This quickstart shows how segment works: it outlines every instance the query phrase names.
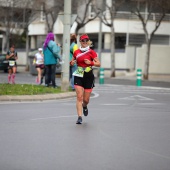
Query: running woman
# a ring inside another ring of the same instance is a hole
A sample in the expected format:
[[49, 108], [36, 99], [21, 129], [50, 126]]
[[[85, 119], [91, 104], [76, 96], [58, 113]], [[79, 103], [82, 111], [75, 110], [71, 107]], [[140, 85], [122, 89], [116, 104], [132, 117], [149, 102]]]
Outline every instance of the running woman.
[[76, 92], [77, 98], [76, 105], [78, 117], [76, 124], [81, 124], [82, 122], [82, 110], [85, 117], [86, 116], [88, 115], [88, 110], [87, 106], [89, 102], [91, 93], [94, 86], [94, 81], [93, 66], [98, 67], [100, 67], [100, 62], [95, 51], [90, 48], [91, 44], [91, 40], [90, 42], [89, 37], [87, 34], [82, 34], [84, 35], [81, 35], [79, 40], [81, 45], [79, 49], [78, 49], [74, 52], [72, 60], [70, 61], [70, 65], [72, 66], [76, 63], [78, 67], [76, 71], [73, 73], [74, 77], [74, 84]]
[[8, 71], [8, 83], [10, 84], [12, 81], [12, 84], [15, 84], [15, 78], [17, 69], [17, 65], [16, 60], [18, 59], [17, 52], [15, 50], [15, 46], [13, 45], [11, 45], [10, 49], [7, 53], [6, 58], [9, 62]]
[[43, 83], [42, 82], [42, 74], [44, 67], [44, 60], [43, 51], [42, 53], [43, 49], [42, 48], [38, 48], [38, 52], [35, 54], [34, 63], [35, 64], [37, 65], [35, 66], [37, 71], [38, 75], [36, 79], [36, 83], [39, 84]]

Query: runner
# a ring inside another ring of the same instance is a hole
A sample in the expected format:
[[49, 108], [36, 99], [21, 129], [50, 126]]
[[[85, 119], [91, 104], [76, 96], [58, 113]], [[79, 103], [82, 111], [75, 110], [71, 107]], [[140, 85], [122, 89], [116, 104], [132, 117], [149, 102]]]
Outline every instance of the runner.
[[89, 102], [91, 93], [94, 86], [94, 77], [93, 70], [92, 66], [100, 67], [100, 62], [95, 51], [90, 48], [91, 44], [91, 42], [87, 34], [82, 34], [84, 35], [81, 35], [79, 40], [81, 45], [79, 49], [75, 51], [73, 55], [73, 59], [70, 61], [70, 65], [73, 66], [76, 62], [78, 67], [77, 70], [73, 73], [74, 77], [74, 85], [76, 90], [77, 98], [76, 105], [78, 117], [76, 124], [81, 124], [82, 122], [82, 109], [83, 111], [84, 116], [87, 116], [88, 114], [88, 110], [87, 106]]
[[6, 58], [9, 62], [8, 71], [8, 83], [10, 84], [11, 81], [13, 85], [14, 83], [15, 85], [15, 78], [17, 69], [17, 65], [16, 61], [18, 58], [16, 50], [15, 52], [15, 47], [16, 46], [12, 45], [11, 44], [10, 49], [7, 53]]
[[33, 64], [35, 64], [36, 69], [38, 73], [38, 75], [36, 79], [36, 83], [38, 84], [42, 84], [42, 77], [43, 79], [42, 74], [44, 67], [44, 62], [43, 51], [42, 53], [43, 49], [42, 48], [38, 48], [38, 52], [35, 54], [35, 58], [34, 59]]

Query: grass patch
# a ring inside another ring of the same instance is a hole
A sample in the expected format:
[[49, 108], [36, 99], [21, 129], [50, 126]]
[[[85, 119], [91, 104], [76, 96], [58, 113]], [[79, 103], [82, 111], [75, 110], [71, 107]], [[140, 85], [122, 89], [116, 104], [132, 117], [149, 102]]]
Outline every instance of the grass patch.
[[62, 93], [61, 88], [62, 87], [55, 88], [51, 87], [47, 87], [39, 85], [23, 84], [0, 84], [0, 95], [32, 95], [43, 94]]

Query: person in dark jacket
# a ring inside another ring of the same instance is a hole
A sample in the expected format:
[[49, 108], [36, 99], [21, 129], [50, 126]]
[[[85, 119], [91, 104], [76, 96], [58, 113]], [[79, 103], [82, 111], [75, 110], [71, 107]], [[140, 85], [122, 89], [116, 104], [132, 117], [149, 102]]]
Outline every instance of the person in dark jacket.
[[46, 72], [45, 77], [45, 86], [49, 86], [50, 81], [52, 81], [52, 85], [55, 89], [56, 87], [55, 79], [56, 65], [61, 59], [60, 54], [59, 56], [60, 50], [60, 46], [58, 46], [54, 40], [54, 34], [50, 32], [50, 33], [47, 34], [46, 39], [43, 46], [44, 62]]

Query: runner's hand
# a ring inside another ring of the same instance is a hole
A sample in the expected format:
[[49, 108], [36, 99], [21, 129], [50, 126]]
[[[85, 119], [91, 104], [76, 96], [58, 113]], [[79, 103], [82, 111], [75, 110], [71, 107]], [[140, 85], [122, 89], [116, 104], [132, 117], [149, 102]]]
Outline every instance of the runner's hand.
[[72, 60], [71, 62], [70, 60], [70, 65], [73, 66], [76, 62], [76, 60]]
[[84, 62], [89, 65], [91, 64], [91, 61], [87, 59], [84, 59]]

